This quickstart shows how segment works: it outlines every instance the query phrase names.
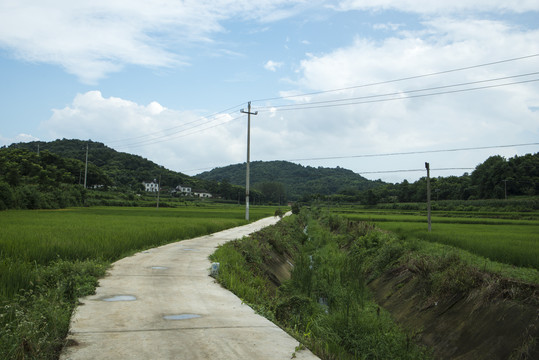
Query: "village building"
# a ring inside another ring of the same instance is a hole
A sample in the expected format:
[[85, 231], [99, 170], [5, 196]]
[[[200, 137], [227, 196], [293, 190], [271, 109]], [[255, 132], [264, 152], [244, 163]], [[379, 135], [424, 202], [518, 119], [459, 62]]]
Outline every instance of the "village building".
[[155, 180], [151, 182], [142, 182], [143, 185], [145, 189], [145, 191], [150, 192], [158, 192], [159, 190], [159, 185], [157, 181]]
[[175, 193], [180, 193], [180, 195], [185, 196], [191, 196], [192, 194], [192, 188], [190, 187], [179, 185], [172, 191]]
[[195, 197], [204, 198], [211, 198], [213, 197], [211, 193], [210, 193], [205, 190], [195, 190], [193, 193], [193, 194]]

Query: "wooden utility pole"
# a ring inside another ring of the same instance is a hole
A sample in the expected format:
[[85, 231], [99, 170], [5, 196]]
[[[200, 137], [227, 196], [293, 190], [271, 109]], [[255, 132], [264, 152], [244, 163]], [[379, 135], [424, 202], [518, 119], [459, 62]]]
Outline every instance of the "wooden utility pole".
[[87, 145], [86, 154], [85, 169], [84, 186], [85, 190], [87, 187], [87, 177], [88, 161], [88, 143]]
[[159, 209], [159, 203], [160, 193], [160, 189], [161, 173], [159, 176], [158, 186], [157, 199], [157, 204], [156, 209]]
[[427, 171], [427, 207], [428, 227], [428, 232], [431, 232], [431, 198], [430, 179], [430, 166], [428, 162], [425, 162], [425, 167]]
[[249, 199], [250, 177], [250, 115], [257, 115], [258, 111], [251, 113], [251, 103], [249, 100], [248, 105], [248, 110], [244, 112], [244, 109], [241, 109], [240, 113], [245, 113], [248, 115], [247, 138], [247, 152], [246, 175], [246, 212], [245, 219], [249, 221]]
[[504, 188], [505, 200], [507, 200], [507, 182], [508, 180], [506, 179], [501, 181], [505, 182], [504, 183]]

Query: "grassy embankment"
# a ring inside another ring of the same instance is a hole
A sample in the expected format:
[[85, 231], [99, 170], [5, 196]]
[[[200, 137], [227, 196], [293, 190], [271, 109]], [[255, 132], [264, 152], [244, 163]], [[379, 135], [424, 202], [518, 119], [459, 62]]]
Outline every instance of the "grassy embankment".
[[539, 257], [539, 212], [529, 211], [525, 212], [509, 211], [505, 212], [495, 211], [433, 211], [431, 219], [432, 225], [432, 231], [428, 233], [426, 212], [414, 210], [390, 210], [357, 208], [336, 208], [331, 210], [353, 221], [366, 221], [374, 223], [380, 228], [394, 232], [403, 239], [425, 242], [424, 247], [428, 247], [430, 252], [440, 252], [447, 248], [437, 244], [446, 245], [460, 249], [460, 257], [469, 263], [484, 270], [496, 272], [508, 277], [515, 278], [530, 282], [538, 283]]
[[[414, 333], [404, 331], [392, 321], [390, 315], [374, 303], [366, 287], [367, 273], [380, 272], [404, 250], [400, 248], [395, 252], [393, 248], [371, 261], [364, 261], [369, 249], [363, 242], [380, 244], [393, 241], [390, 235], [379, 232], [371, 232], [370, 226], [356, 225], [347, 228], [347, 223], [331, 216], [312, 217], [303, 211], [301, 216], [293, 216], [250, 237], [223, 245], [212, 255], [211, 260], [221, 262], [219, 281], [259, 312], [285, 329], [323, 359], [430, 359], [428, 351], [413, 342]], [[291, 279], [282, 283], [269, 274], [275, 269], [284, 265], [289, 258], [294, 263]]]
[[[114, 261], [137, 251], [188, 238], [194, 237], [245, 224], [243, 206], [206, 205], [198, 207], [183, 207], [178, 209], [132, 208], [75, 208], [60, 210], [9, 211], [0, 212], [0, 334], [0, 359], [56, 359], [68, 329], [70, 317], [78, 297], [93, 293], [99, 277], [103, 276], [109, 264]], [[251, 207], [251, 220], [273, 215], [275, 207]]]
[[[477, 302], [476, 315], [489, 309], [488, 304], [500, 296], [510, 301], [537, 301], [529, 297], [527, 284], [520, 290], [518, 284], [501, 278], [499, 273], [537, 285], [539, 281], [539, 272], [535, 269], [526, 269], [491, 261], [456, 247], [423, 240], [415, 236], [404, 236], [377, 229], [368, 214], [352, 215], [349, 210], [347, 217], [316, 211], [310, 214], [303, 210], [300, 216], [288, 219], [251, 237], [227, 244], [219, 248], [211, 259], [222, 263], [219, 281], [267, 317], [277, 322], [324, 359], [369, 358], [407, 359], [428, 357], [427, 351], [412, 344], [420, 329], [406, 331], [394, 324], [388, 314], [374, 303], [366, 284], [396, 269], [405, 276], [407, 282], [398, 284], [397, 289], [409, 285], [413, 295], [413, 308], [431, 307], [435, 304], [464, 299], [472, 293]], [[534, 347], [534, 342], [525, 338], [502, 344], [505, 350], [518, 358]], [[282, 283], [275, 280], [274, 270], [282, 266], [288, 259], [294, 263], [291, 279]], [[504, 226], [524, 227], [522, 239], [536, 239], [535, 224], [507, 222]], [[407, 224], [425, 227], [425, 224], [416, 224], [417, 218], [407, 214], [402, 222], [393, 223], [395, 229]], [[508, 234], [511, 241], [514, 228], [504, 232], [496, 227], [498, 243], [503, 243], [503, 236]], [[472, 219], [470, 226], [503, 226], [490, 224], [491, 220]], [[399, 215], [385, 213], [381, 227], [391, 223], [388, 219]], [[531, 241], [526, 251], [535, 252], [539, 244]], [[467, 231], [472, 240], [486, 230], [482, 228], [478, 232]], [[368, 222], [349, 221], [365, 215]], [[507, 259], [512, 259], [511, 247], [506, 247], [502, 252], [509, 252]], [[495, 238], [483, 237], [478, 240], [489, 239], [485, 247]], [[450, 219], [459, 225], [459, 217]], [[464, 323], [469, 315], [461, 314]], [[469, 343], [462, 346], [477, 346]], [[503, 327], [495, 330], [503, 332]]]

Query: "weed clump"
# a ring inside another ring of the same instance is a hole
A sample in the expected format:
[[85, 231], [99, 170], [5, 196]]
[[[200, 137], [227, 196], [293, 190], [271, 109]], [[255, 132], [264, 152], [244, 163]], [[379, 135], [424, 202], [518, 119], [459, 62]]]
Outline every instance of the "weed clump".
[[28, 275], [33, 279], [30, 286], [9, 297], [0, 298], [0, 353], [8, 359], [55, 359], [63, 346], [63, 340], [67, 334], [70, 318], [78, 297], [94, 294], [97, 278], [104, 275], [106, 268], [104, 263], [96, 261], [81, 261], [71, 262], [59, 260], [46, 266], [38, 265], [31, 268], [32, 274]]

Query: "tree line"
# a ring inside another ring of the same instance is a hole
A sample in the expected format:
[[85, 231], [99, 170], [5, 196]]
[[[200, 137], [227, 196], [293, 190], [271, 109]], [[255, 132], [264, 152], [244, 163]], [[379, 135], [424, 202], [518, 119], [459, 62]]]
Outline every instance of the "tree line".
[[[163, 191], [171, 190], [179, 184], [208, 192], [223, 201], [245, 203], [245, 164], [238, 164], [216, 169], [193, 177], [167, 169], [139, 156], [118, 152], [98, 142], [62, 139], [51, 142], [37, 142], [14, 144], [9, 147], [0, 148], [0, 209], [16, 208], [21, 209], [56, 208], [84, 205], [88, 190], [83, 188], [85, 169], [86, 146], [89, 144], [87, 177], [86, 182], [89, 189], [97, 188], [99, 192], [111, 189], [116, 192], [134, 194], [143, 192], [142, 181], [150, 181], [161, 177], [161, 186]], [[253, 204], [284, 204], [290, 201], [310, 201], [314, 199], [323, 199], [342, 202], [358, 202], [363, 204], [421, 202], [426, 202], [426, 176], [414, 182], [404, 181], [394, 184], [368, 180], [349, 170], [338, 167], [334, 169], [308, 167], [284, 161], [260, 162], [252, 162], [250, 199]], [[498, 155], [490, 157], [471, 173], [460, 176], [439, 177], [431, 178], [432, 200], [454, 200], [499, 199], [509, 196], [539, 196], [539, 153], [507, 158]]]
[[[437, 177], [430, 179], [431, 185], [431, 200], [468, 200], [491, 199], [502, 199], [506, 197], [521, 196], [539, 196], [539, 153], [517, 156], [507, 159], [498, 155], [489, 157], [486, 161], [476, 167], [472, 174], [466, 173], [461, 176]], [[400, 183], [392, 184], [386, 184], [364, 191], [357, 191], [353, 189], [345, 189], [330, 197], [333, 200], [350, 201], [373, 205], [379, 203], [390, 203], [423, 202], [427, 200], [426, 184], [427, 178], [423, 177], [412, 183], [405, 180]]]

